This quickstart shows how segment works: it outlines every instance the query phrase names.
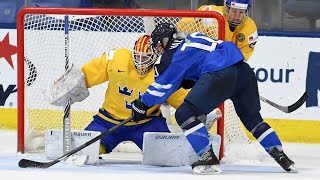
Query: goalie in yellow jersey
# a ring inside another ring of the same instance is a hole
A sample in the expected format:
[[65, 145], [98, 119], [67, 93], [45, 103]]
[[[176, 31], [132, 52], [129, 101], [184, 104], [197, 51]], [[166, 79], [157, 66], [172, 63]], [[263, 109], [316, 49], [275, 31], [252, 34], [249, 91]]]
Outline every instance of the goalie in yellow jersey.
[[[142, 35], [135, 43], [133, 51], [125, 48], [120, 48], [106, 52], [101, 57], [93, 59], [82, 66], [81, 71], [73, 66], [55, 84], [57, 88], [51, 88], [51, 92], [50, 103], [59, 106], [64, 105], [66, 101], [70, 98], [72, 103], [81, 101], [89, 95], [88, 88], [101, 84], [108, 81], [108, 87], [105, 92], [105, 98], [102, 106], [89, 125], [84, 129], [91, 131], [98, 131], [102, 133], [118, 124], [123, 120], [128, 119], [132, 114], [131, 105], [132, 101], [139, 98], [147, 90], [148, 86], [154, 82], [155, 71], [153, 67], [157, 59], [155, 55], [150, 47], [152, 38], [148, 35]], [[133, 141], [142, 150], [143, 136], [144, 132], [170, 132], [166, 123], [166, 119], [161, 114], [160, 105], [156, 105], [148, 111], [148, 115], [153, 117], [137, 122], [129, 122], [115, 131], [102, 138], [100, 142], [100, 154], [111, 152], [118, 144], [124, 141]], [[177, 108], [183, 101], [189, 91], [181, 88], [166, 101], [173, 107]], [[65, 88], [60, 88], [59, 82], [67, 84]], [[66, 88], [65, 92], [58, 92]], [[66, 83], [69, 78], [71, 83]]]
[[[85, 129], [87, 130], [104, 132], [117, 124], [122, 120], [129, 118], [131, 115], [131, 105], [132, 101], [141, 96], [146, 91], [148, 86], [154, 82], [154, 74], [155, 74], [153, 66], [156, 60], [156, 57], [150, 48], [151, 38], [149, 35], [142, 35], [135, 43], [133, 53], [130, 49], [121, 48], [114, 50], [110, 50], [101, 57], [93, 60], [83, 66], [81, 70], [86, 78], [86, 84], [88, 88], [102, 83], [106, 81], [109, 81], [108, 89], [106, 90], [105, 97], [102, 107], [89, 125]], [[138, 123], [130, 122], [122, 127], [106, 136], [101, 139], [100, 154], [110, 152], [120, 143], [124, 141], [132, 141], [142, 150], [143, 136], [144, 132], [170, 132], [166, 123], [166, 119], [161, 114], [160, 105], [156, 105], [148, 112], [150, 116], [154, 116], [156, 117], [145, 119]], [[172, 106], [176, 108], [181, 104], [188, 91], [181, 88], [167, 101]]]
[[[251, 5], [250, 0], [226, 0], [225, 6], [205, 5], [201, 6], [197, 11], [214, 11], [218, 12], [224, 16], [225, 22], [225, 41], [230, 41], [234, 42], [241, 51], [247, 61], [248, 61], [254, 50], [255, 45], [258, 40], [257, 26], [253, 20], [247, 15]], [[199, 32], [207, 35], [213, 38], [217, 38], [217, 33], [218, 27], [217, 23], [214, 19], [208, 18], [184, 18], [176, 24], [177, 29], [181, 31], [190, 33], [195, 32]]]

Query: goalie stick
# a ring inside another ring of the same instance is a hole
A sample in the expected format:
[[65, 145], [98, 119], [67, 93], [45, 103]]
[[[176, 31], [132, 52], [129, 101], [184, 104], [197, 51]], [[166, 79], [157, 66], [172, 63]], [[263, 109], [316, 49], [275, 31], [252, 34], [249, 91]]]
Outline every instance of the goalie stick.
[[25, 159], [21, 159], [19, 162], [19, 167], [24, 168], [40, 168], [44, 169], [48, 168], [66, 158], [74, 154], [84, 148], [90, 145], [99, 140], [103, 137], [107, 135], [125, 124], [133, 119], [133, 117], [131, 117], [127, 119], [122, 121], [118, 124], [109, 129], [103, 133], [87, 142], [80, 146], [72, 150], [58, 158], [52, 161], [48, 162], [41, 162]]
[[301, 107], [302, 104], [306, 101], [307, 97], [307, 92], [305, 92], [300, 98], [300, 99], [293, 104], [289, 106], [282, 106], [275, 103], [261, 96], [260, 95], [260, 100], [267, 103], [272, 106], [286, 113], [290, 113], [294, 111], [300, 107]]
[[[71, 124], [70, 115], [71, 103], [71, 99], [69, 98], [64, 107], [63, 126], [63, 153], [66, 153], [70, 151], [71, 147]], [[65, 42], [65, 71], [67, 72], [70, 67], [69, 56], [69, 19], [67, 14], [64, 19], [65, 20], [64, 24]]]

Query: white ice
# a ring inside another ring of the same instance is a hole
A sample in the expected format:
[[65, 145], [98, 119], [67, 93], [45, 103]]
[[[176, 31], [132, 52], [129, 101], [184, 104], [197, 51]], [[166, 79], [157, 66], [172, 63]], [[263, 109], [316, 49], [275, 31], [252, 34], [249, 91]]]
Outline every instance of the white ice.
[[176, 167], [161, 167], [142, 165], [138, 163], [141, 156], [134, 153], [119, 154], [110, 155], [110, 162], [93, 166], [74, 166], [67, 164], [63, 161], [56, 164], [46, 169], [33, 169], [31, 168], [25, 169], [17, 167], [19, 160], [23, 158], [42, 161], [44, 162], [48, 161], [43, 156], [35, 154], [22, 154], [16, 153], [16, 132], [0, 130], [0, 179], [11, 179], [34, 180], [38, 179], [45, 180], [60, 180], [64, 179], [73, 180], [111, 180], [126, 179], [151, 180], [156, 179], [167, 180], [171, 179], [180, 180], [199, 180], [208, 179], [212, 180], [217, 179], [222, 180], [229, 179], [236, 180], [240, 179], [247, 180], [275, 180], [282, 179], [299, 180], [320, 179], [320, 144], [283, 144], [286, 153], [291, 159], [295, 161], [298, 173], [287, 173], [266, 154], [259, 146], [255, 144], [248, 146], [242, 151], [242, 147], [235, 145], [227, 153], [232, 154], [227, 158], [223, 159], [221, 167], [224, 174], [216, 175], [199, 175], [193, 174], [190, 166]]

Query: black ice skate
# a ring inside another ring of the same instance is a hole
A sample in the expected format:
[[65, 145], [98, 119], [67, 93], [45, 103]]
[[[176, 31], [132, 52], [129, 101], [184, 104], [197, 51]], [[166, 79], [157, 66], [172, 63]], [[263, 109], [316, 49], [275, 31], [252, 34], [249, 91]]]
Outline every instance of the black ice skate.
[[294, 166], [294, 162], [288, 158], [284, 152], [283, 151], [279, 151], [278, 148], [274, 147], [270, 152], [270, 154], [281, 167], [285, 170], [289, 172], [297, 172]]
[[222, 173], [222, 170], [221, 170], [219, 161], [215, 155], [212, 149], [213, 148], [209, 148], [211, 149], [201, 155], [200, 159], [192, 164], [192, 168], [195, 173], [200, 174], [218, 174]]

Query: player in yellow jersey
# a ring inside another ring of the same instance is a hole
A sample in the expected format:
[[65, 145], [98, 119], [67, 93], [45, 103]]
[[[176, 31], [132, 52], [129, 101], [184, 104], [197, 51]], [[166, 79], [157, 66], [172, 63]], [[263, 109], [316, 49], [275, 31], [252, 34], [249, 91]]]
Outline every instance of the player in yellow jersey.
[[[241, 51], [247, 61], [248, 61], [254, 50], [255, 45], [258, 40], [257, 26], [253, 20], [247, 15], [251, 5], [250, 0], [226, 0], [225, 6], [205, 5], [201, 6], [197, 11], [215, 11], [220, 13], [224, 17], [225, 21], [225, 41], [230, 41], [234, 42]], [[206, 19], [192, 18], [184, 18], [176, 24], [177, 29], [186, 32], [190, 33], [195, 32], [200, 32], [205, 34], [213, 38], [217, 38], [217, 26], [216, 22], [212, 19], [204, 18]]]
[[[155, 74], [153, 66], [156, 60], [156, 57], [150, 47], [150, 35], [145, 35], [136, 40], [133, 52], [129, 49], [121, 48], [114, 50], [110, 50], [101, 57], [93, 60], [83, 66], [81, 70], [86, 78], [86, 83], [88, 88], [102, 83], [106, 81], [109, 81], [108, 89], [106, 90], [105, 97], [102, 107], [89, 125], [84, 129], [88, 130], [104, 132], [120, 122], [122, 120], [129, 118], [131, 115], [131, 105], [132, 101], [141, 96], [146, 91], [148, 86], [154, 82], [154, 74]], [[138, 123], [131, 122], [106, 136], [101, 139], [100, 153], [111, 152], [117, 145], [123, 141], [133, 141], [142, 150], [143, 134], [145, 132], [170, 132], [167, 126], [165, 118], [161, 116], [160, 105], [156, 105], [148, 112], [149, 116], [154, 116], [156, 117], [144, 119]], [[182, 102], [188, 91], [180, 88], [167, 102], [176, 109]]]
[[[82, 66], [81, 71], [73, 67], [60, 80], [71, 75], [72, 82], [78, 82], [73, 86], [67, 83], [69, 87], [67, 91], [71, 89], [69, 92], [64, 92], [65, 96], [56, 95], [51, 104], [60, 105], [65, 104], [66, 100], [70, 98], [72, 103], [81, 101], [89, 95], [88, 88], [98, 85], [108, 81], [108, 87], [105, 92], [105, 98], [102, 106], [89, 125], [84, 130], [104, 132], [118, 124], [123, 120], [127, 119], [132, 116], [131, 104], [134, 100], [139, 98], [147, 90], [148, 86], [154, 82], [155, 71], [153, 67], [157, 59], [150, 47], [152, 38], [148, 35], [142, 35], [135, 43], [133, 51], [125, 48], [120, 48], [106, 52], [101, 57], [93, 59]], [[120, 143], [124, 141], [132, 141], [142, 150], [143, 136], [143, 132], [170, 132], [166, 123], [166, 119], [161, 114], [160, 105], [155, 105], [148, 112], [149, 117], [137, 123], [132, 121], [119, 128], [101, 139], [100, 154], [110, 152]], [[177, 108], [183, 101], [189, 91], [181, 88], [166, 101], [173, 107]]]
[[[226, 0], [225, 6], [208, 5], [204, 5], [199, 8], [198, 7], [198, 11], [215, 11], [220, 13], [224, 17], [225, 21], [225, 41], [232, 41], [241, 51], [244, 56], [247, 62], [251, 56], [253, 52], [258, 39], [257, 27], [254, 21], [247, 15], [251, 5], [250, 0]], [[189, 34], [193, 32], [199, 32], [207, 35], [213, 38], [218, 38], [218, 25], [215, 19], [209, 18], [184, 18], [176, 24], [177, 29], [186, 33]], [[217, 108], [211, 114], [214, 118], [210, 119], [217, 119], [217, 117], [221, 117], [221, 111]], [[189, 82], [189, 87], [193, 86], [194, 82]]]

